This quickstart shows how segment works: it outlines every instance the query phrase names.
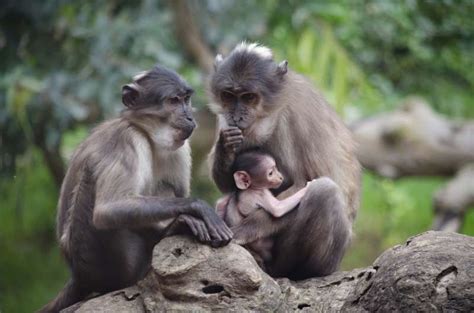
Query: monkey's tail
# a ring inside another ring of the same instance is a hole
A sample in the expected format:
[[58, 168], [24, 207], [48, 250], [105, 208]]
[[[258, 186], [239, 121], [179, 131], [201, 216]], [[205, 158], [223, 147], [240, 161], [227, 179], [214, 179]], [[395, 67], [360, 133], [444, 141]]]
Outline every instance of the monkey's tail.
[[58, 313], [63, 309], [68, 307], [84, 299], [87, 294], [75, 283], [73, 279], [70, 279], [56, 297], [56, 298], [51, 301], [38, 311], [37, 313]]

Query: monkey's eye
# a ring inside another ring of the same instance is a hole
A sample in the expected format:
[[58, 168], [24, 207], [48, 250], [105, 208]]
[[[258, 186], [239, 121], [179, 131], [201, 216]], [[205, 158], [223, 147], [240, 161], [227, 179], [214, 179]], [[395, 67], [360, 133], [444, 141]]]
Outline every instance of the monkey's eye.
[[170, 103], [176, 105], [174, 104], [179, 104], [180, 102], [180, 101], [179, 97], [173, 97], [169, 99], [169, 101]]
[[253, 93], [246, 93], [241, 96], [242, 101], [246, 103], [252, 103], [256, 101], [257, 97], [257, 95]]
[[187, 95], [187, 97], [186, 95], [184, 99], [186, 103], [190, 103], [189, 102], [191, 98], [191, 96]]
[[269, 176], [272, 176], [273, 175], [273, 171], [270, 171], [269, 174]]
[[236, 96], [233, 94], [229, 92], [225, 91], [221, 93], [221, 100], [224, 102], [234, 102], [236, 100]]

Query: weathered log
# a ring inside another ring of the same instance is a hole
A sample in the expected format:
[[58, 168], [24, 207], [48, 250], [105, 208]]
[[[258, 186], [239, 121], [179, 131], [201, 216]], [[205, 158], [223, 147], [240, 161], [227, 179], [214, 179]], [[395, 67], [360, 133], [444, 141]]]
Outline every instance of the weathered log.
[[472, 311], [474, 304], [474, 238], [454, 233], [432, 231], [410, 238], [405, 244], [396, 246], [383, 253], [370, 267], [344, 272], [338, 272], [325, 277], [296, 282], [285, 279], [274, 279], [262, 272], [250, 254], [243, 248], [233, 244], [217, 249], [202, 245], [186, 237], [167, 237], [155, 247], [152, 269], [146, 278], [135, 286], [114, 292], [75, 305], [62, 312], [147, 312], [180, 311], [283, 312], [303, 310], [313, 312], [344, 311], [350, 312], [395, 311]]
[[354, 123], [351, 127], [358, 145], [357, 155], [360, 161], [365, 168], [372, 170], [384, 177], [395, 178], [406, 176], [418, 176], [441, 175], [450, 176], [469, 163], [474, 162], [474, 121], [460, 121], [450, 120], [436, 113], [423, 100], [416, 98], [411, 98], [396, 111], [385, 113]]

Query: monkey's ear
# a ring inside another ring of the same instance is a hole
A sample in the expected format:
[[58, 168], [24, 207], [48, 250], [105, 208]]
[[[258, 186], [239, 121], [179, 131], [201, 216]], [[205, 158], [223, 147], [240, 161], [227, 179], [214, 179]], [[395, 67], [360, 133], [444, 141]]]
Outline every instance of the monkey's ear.
[[122, 101], [125, 106], [129, 108], [133, 107], [136, 103], [136, 99], [138, 98], [139, 94], [138, 88], [135, 84], [131, 83], [132, 84], [127, 84], [122, 87]]
[[282, 76], [286, 74], [288, 70], [288, 62], [289, 61], [285, 60], [278, 64], [277, 69], [277, 74], [280, 76]]
[[234, 178], [235, 183], [238, 189], [243, 190], [245, 190], [249, 188], [251, 184], [251, 179], [249, 174], [245, 171], [236, 171], [233, 176]]
[[214, 70], [216, 70], [222, 62], [223, 60], [223, 56], [221, 54], [217, 54], [214, 61]]

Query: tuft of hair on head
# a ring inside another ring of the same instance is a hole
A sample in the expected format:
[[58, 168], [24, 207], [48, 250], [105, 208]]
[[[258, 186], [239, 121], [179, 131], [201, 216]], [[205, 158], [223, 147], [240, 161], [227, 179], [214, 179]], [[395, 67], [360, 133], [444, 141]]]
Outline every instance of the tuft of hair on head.
[[269, 152], [260, 147], [253, 147], [241, 151], [236, 156], [232, 166], [232, 172], [243, 171], [247, 171], [251, 175], [256, 175], [255, 171], [259, 166], [262, 159], [266, 157], [274, 158]]
[[149, 72], [147, 69], [146, 71], [142, 71], [134, 75], [132, 79], [133, 79], [134, 83], [135, 82], [145, 77]]
[[267, 47], [264, 46], [257, 43], [249, 43], [245, 41], [243, 41], [238, 45], [234, 48], [233, 52], [239, 53], [243, 53], [242, 52], [255, 54], [259, 56], [264, 59], [273, 59], [273, 54], [271, 50]]

